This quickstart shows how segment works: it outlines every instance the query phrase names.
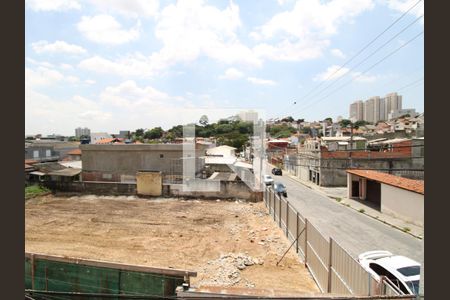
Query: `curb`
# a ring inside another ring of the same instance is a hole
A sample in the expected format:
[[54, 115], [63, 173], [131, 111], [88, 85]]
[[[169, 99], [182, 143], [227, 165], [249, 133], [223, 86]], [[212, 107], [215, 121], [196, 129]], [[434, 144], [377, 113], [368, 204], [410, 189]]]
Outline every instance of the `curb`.
[[[407, 231], [405, 231], [401, 228], [379, 218], [377, 218], [369, 214], [362, 212], [365, 215], [381, 222], [392, 227], [393, 228], [397, 229], [404, 233], [408, 234], [420, 240], [424, 238]], [[320, 190], [306, 184], [294, 176], [290, 174], [286, 171], [287, 175], [293, 180], [294, 180], [307, 187], [331, 199], [336, 201], [336, 197], [332, 196], [329, 195]], [[340, 204], [347, 207], [352, 209], [360, 213], [361, 213], [358, 209], [354, 208], [353, 207], [349, 205], [345, 205], [345, 204], [341, 202], [337, 202]]]

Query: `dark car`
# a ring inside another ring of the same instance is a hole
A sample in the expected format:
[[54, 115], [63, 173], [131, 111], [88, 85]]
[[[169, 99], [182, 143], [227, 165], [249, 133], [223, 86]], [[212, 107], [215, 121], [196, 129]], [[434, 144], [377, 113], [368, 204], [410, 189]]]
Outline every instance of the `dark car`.
[[282, 183], [276, 182], [273, 186], [274, 190], [277, 194], [282, 195], [287, 198], [287, 193], [286, 188]]
[[279, 168], [273, 168], [272, 170], [272, 174], [277, 175], [282, 175], [282, 170]]

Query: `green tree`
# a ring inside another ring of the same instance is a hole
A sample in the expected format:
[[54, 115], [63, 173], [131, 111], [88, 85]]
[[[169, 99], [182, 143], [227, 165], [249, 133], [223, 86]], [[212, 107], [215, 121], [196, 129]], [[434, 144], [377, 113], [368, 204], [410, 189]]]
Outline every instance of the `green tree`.
[[156, 127], [152, 129], [145, 132], [144, 137], [144, 138], [149, 139], [158, 139], [162, 137], [164, 131], [163, 130], [161, 127]]
[[208, 117], [206, 115], [202, 115], [199, 121], [200, 124], [204, 126], [208, 125], [209, 121]]
[[140, 128], [141, 129], [136, 129], [135, 134], [136, 137], [143, 137], [144, 135], [144, 129]]
[[342, 119], [339, 123], [341, 127], [347, 127], [347, 126], [352, 124], [352, 122], [350, 120], [346, 119]]

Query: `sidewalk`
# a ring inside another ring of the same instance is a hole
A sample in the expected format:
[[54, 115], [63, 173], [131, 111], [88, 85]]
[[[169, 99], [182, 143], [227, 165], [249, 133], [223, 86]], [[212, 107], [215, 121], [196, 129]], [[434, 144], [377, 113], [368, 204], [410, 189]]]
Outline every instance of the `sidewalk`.
[[391, 216], [384, 214], [377, 210], [358, 200], [347, 198], [347, 187], [322, 187], [310, 182], [302, 180], [291, 174], [287, 171], [283, 170], [290, 178], [336, 201], [339, 203], [366, 215], [397, 229], [409, 234], [417, 238], [421, 239], [423, 238], [424, 228]]

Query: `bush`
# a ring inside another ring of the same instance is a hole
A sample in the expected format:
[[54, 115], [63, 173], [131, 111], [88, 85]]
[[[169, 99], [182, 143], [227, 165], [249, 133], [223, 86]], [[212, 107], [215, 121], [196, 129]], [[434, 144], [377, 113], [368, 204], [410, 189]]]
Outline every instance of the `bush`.
[[364, 213], [366, 211], [363, 209], [359, 209], [360, 214], [361, 213]]
[[37, 185], [33, 185], [31, 186], [25, 187], [25, 199], [27, 199], [51, 192], [47, 188]]

